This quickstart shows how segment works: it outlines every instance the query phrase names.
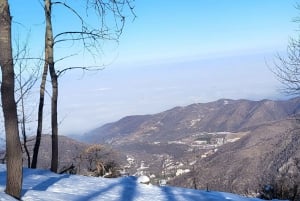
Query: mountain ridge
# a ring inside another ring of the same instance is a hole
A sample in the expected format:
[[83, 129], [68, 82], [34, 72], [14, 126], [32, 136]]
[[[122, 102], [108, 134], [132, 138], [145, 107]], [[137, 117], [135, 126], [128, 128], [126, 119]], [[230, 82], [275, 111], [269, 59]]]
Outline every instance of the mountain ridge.
[[252, 127], [259, 125], [265, 122], [280, 120], [300, 112], [300, 97], [287, 100], [274, 101], [266, 99], [258, 101], [253, 101], [242, 99], [238, 100], [226, 99], [222, 99], [207, 103], [197, 103], [186, 106], [173, 108], [156, 114], [148, 115], [139, 115], [127, 116], [117, 121], [102, 126], [91, 131], [84, 135], [84, 139], [88, 142], [97, 142], [102, 143], [113, 142], [125, 139], [140, 140], [145, 140], [152, 141], [159, 138], [164, 138], [163, 141], [167, 141], [176, 139], [183, 137], [182, 133], [190, 134], [197, 132], [221, 132], [225, 131], [232, 132], [238, 132], [247, 130]]

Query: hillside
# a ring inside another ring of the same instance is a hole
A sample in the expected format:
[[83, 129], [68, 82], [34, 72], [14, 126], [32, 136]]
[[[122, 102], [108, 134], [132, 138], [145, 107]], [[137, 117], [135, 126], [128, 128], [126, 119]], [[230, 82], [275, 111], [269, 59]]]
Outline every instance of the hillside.
[[212, 189], [217, 190], [233, 192], [241, 194], [247, 194], [250, 192], [257, 192], [263, 185], [271, 183], [279, 174], [278, 170], [289, 163], [293, 162], [294, 173], [299, 174], [300, 170], [300, 164], [296, 161], [300, 160], [300, 139], [299, 132], [300, 128], [298, 124], [297, 120], [290, 119], [266, 124], [257, 127], [249, 134], [243, 137], [238, 141], [221, 146], [217, 152], [197, 162], [193, 171], [169, 182], [173, 185], [187, 187], [192, 187], [195, 181], [198, 188], [204, 188], [208, 185]]
[[[59, 136], [58, 140], [59, 162], [59, 170], [66, 168], [64, 167], [68, 167], [73, 163], [74, 163], [75, 158], [79, 156], [79, 154], [83, 152], [83, 150], [87, 148], [88, 144], [74, 140], [65, 136]], [[51, 158], [51, 135], [42, 135], [38, 159], [37, 167], [39, 168], [48, 169], [50, 168]], [[34, 146], [35, 140], [35, 138], [30, 138], [28, 141], [27, 145], [30, 152], [30, 155], [32, 159], [33, 152], [32, 151]], [[27, 164], [27, 158], [24, 152], [23, 156], [24, 160], [23, 161], [25, 167]]]

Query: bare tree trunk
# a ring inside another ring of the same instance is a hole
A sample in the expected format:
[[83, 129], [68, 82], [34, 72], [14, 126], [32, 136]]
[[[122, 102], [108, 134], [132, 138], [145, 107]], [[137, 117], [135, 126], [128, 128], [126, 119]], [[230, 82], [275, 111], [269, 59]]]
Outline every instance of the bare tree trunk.
[[52, 88], [51, 109], [51, 116], [52, 138], [52, 148], [51, 167], [51, 171], [56, 172], [58, 171], [58, 132], [57, 111], [57, 107], [58, 87], [57, 74], [56, 74], [54, 62], [54, 55], [53, 50], [54, 42], [52, 26], [51, 17], [51, 9], [52, 5], [51, 0], [45, 0], [45, 7], [46, 29], [46, 50], [48, 57], [46, 61], [47, 61], [49, 69], [51, 80]]
[[2, 101], [2, 106], [4, 117], [4, 119], [6, 138], [7, 170], [6, 193], [20, 200], [21, 195], [22, 183], [22, 155], [21, 144], [19, 136], [18, 125], [17, 112], [15, 99], [14, 92], [14, 71], [12, 54], [11, 35], [11, 18], [8, 4], [7, 0], [0, 0], [0, 62], [2, 73], [1, 97]]
[[52, 150], [51, 167], [51, 171], [56, 172], [57, 174], [58, 168], [58, 131], [57, 112], [57, 103], [58, 91], [58, 87], [57, 76], [54, 67], [54, 63], [53, 65], [49, 65], [49, 69], [51, 77], [52, 86], [52, 90], [51, 109], [51, 116], [52, 136]]
[[41, 140], [43, 121], [43, 112], [44, 102], [45, 90], [47, 74], [48, 70], [48, 66], [47, 59], [48, 55], [46, 53], [45, 55], [45, 59], [44, 68], [42, 76], [42, 79], [40, 87], [40, 95], [38, 111], [38, 121], [37, 130], [36, 139], [33, 152], [33, 156], [31, 166], [31, 168], [36, 168], [37, 166], [38, 154]]
[[[26, 130], [25, 113], [24, 102], [24, 98], [21, 98], [21, 105], [22, 115], [21, 130], [23, 138], [23, 144], [27, 158], [27, 167], [30, 168], [30, 164], [31, 160], [30, 154], [27, 146], [27, 139]], [[21, 94], [23, 94], [22, 88], [19, 90], [21, 90]]]

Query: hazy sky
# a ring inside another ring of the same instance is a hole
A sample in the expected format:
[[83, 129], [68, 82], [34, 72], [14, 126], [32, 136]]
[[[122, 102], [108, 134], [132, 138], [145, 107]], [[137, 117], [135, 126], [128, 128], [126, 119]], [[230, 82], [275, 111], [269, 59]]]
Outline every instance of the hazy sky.
[[[108, 64], [103, 71], [96, 73], [69, 72], [60, 78], [59, 93], [59, 118], [61, 122], [59, 130], [61, 134], [78, 134], [83, 133], [108, 122], [115, 121], [127, 115], [155, 113], [180, 105], [211, 101], [223, 98], [239, 99], [244, 98], [256, 100], [267, 98], [283, 98], [279, 91], [280, 85], [269, 69], [273, 65], [276, 53], [284, 53], [289, 37], [297, 34], [298, 25], [292, 22], [299, 13], [295, 7], [297, 1], [293, 0], [165, 0], [135, 0], [135, 12], [137, 16], [134, 21], [129, 15], [123, 34], [118, 45], [113, 43], [105, 43], [103, 47], [103, 54], [91, 59], [84, 51], [77, 56], [58, 63], [62, 66], [75, 65], [95, 65]], [[16, 23], [14, 30], [14, 37], [28, 38], [33, 54], [39, 54], [43, 49], [43, 10], [38, 0], [30, 2], [16, 3], [10, 1], [13, 18]], [[53, 8], [55, 31], [65, 27], [72, 27], [72, 21], [60, 10]], [[75, 49], [71, 47], [58, 49], [55, 56], [59, 58]]]

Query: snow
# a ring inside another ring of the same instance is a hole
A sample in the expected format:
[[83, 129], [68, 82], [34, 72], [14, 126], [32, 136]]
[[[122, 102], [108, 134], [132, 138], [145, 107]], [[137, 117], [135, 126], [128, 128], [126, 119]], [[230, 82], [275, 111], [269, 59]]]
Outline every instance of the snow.
[[229, 104], [229, 101], [228, 100], [224, 100], [224, 103], [222, 104], [227, 105]]
[[[61, 174], [61, 175], [52, 173], [46, 170], [36, 170], [24, 168], [22, 199], [24, 201], [99, 201], [147, 201], [151, 200], [160, 201], [216, 201], [224, 200], [231, 201], [260, 201], [260, 199], [254, 198], [248, 198], [229, 193], [218, 192], [210, 191], [211, 192], [173, 187], [160, 187], [151, 185], [139, 184], [135, 177], [125, 177], [113, 179], [90, 177], [74, 175]], [[9, 196], [4, 193], [6, 176], [6, 166], [1, 164], [0, 167], [0, 201], [16, 201], [15, 199]]]
[[149, 184], [150, 182], [150, 178], [148, 176], [144, 175], [141, 176], [140, 175], [137, 179], [137, 182], [143, 184]]

